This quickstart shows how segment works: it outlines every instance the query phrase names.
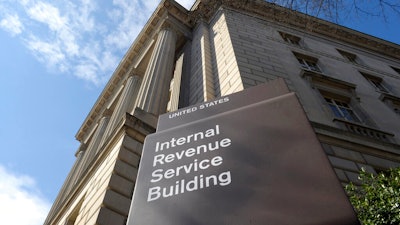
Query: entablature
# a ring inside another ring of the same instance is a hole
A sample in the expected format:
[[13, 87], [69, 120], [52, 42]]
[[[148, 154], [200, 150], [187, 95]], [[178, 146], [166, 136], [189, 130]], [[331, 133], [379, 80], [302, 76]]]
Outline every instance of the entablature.
[[186, 38], [190, 39], [191, 31], [191, 26], [187, 10], [173, 0], [163, 0], [152, 15], [119, 64], [86, 118], [75, 136], [77, 140], [82, 142], [90, 132], [101, 117], [104, 110], [109, 103], [109, 99], [114, 96], [114, 92], [118, 90], [119, 86], [132, 74], [143, 75], [143, 72], [146, 68], [146, 61], [148, 62], [154, 41], [157, 36], [158, 31], [163, 28], [168, 27], [175, 30], [178, 33], [177, 48], [183, 45]]

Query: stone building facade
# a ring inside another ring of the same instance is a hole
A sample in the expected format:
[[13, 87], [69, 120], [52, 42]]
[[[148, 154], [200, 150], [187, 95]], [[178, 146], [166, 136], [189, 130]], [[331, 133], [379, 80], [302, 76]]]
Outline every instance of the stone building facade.
[[358, 171], [363, 167], [372, 173], [400, 166], [400, 46], [359, 32], [257, 0], [246, 1], [236, 0], [197, 0], [191, 10], [187, 10], [172, 0], [163, 0], [153, 14], [120, 63], [76, 135], [81, 144], [76, 153], [76, 161], [59, 193], [44, 224], [76, 225], [91, 224], [126, 224], [145, 135], [155, 132], [158, 115], [236, 92], [282, 77], [291, 91], [295, 92], [341, 183], [357, 182]]

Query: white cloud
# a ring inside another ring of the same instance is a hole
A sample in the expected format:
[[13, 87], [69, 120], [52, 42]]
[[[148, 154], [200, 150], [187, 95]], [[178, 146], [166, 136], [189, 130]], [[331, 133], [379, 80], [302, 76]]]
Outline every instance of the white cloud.
[[90, 63], [88, 63], [82, 62], [84, 63], [79, 64], [74, 67], [76, 76], [85, 80], [90, 81], [97, 85], [98, 85], [101, 79], [101, 77], [97, 74], [98, 72], [98, 70], [96, 66]]
[[[99, 3], [91, 0], [23, 0], [15, 2], [14, 0], [2, 0], [9, 3], [3, 7], [7, 12], [19, 12], [5, 18], [1, 22], [1, 27], [14, 35], [18, 34], [18, 36], [37, 59], [51, 69], [51, 72], [71, 75], [96, 85], [103, 85], [112, 74], [122, 56], [132, 43], [158, 4], [160, 0], [116, 0]], [[189, 7], [193, 4], [194, 0], [179, 0], [182, 5]], [[19, 21], [25, 21], [24, 25]]]
[[64, 49], [65, 53], [71, 56], [78, 55], [79, 46], [76, 42], [76, 38], [72, 28], [69, 24], [69, 18], [60, 15], [59, 9], [52, 5], [48, 3], [42, 2], [38, 2], [27, 8], [27, 13], [29, 17], [39, 22], [48, 26], [51, 32], [56, 32], [52, 39], [58, 40], [51, 42], [58, 45], [53, 47], [55, 48]]
[[82, 5], [76, 6], [75, 10], [71, 10], [70, 13], [72, 18], [76, 18], [76, 26], [78, 26], [86, 32], [88, 32], [92, 31], [95, 27], [95, 19], [92, 14], [97, 8], [96, 1], [88, 0], [81, 0], [81, 4]]
[[134, 40], [156, 6], [156, 1], [124, 0], [114, 0], [113, 3], [114, 7], [109, 13], [110, 18], [115, 20], [117, 18], [116, 24], [116, 28], [106, 35], [106, 44], [109, 46], [114, 46], [121, 50], [126, 50]]
[[28, 8], [27, 12], [29, 16], [33, 19], [37, 21], [48, 25], [51, 30], [56, 31], [62, 29], [66, 26], [67, 20], [67, 18], [60, 16], [60, 14], [59, 9], [48, 3], [42, 2], [36, 2], [38, 3], [33, 4], [33, 6]]
[[35, 37], [31, 37], [27, 42], [27, 46], [35, 55], [41, 62], [45, 63], [50, 67], [51, 67], [64, 64], [64, 61], [66, 56], [65, 55], [61, 49], [59, 44], [55, 43], [45, 42], [40, 40]]
[[149, 9], [150, 6], [156, 7], [158, 1], [154, 0], [150, 1], [136, 0], [115, 0], [112, 2], [104, 3], [100, 8], [94, 1], [86, 0], [75, 0], [63, 1], [62, 6], [58, 1], [40, 0], [26, 0], [21, 3], [25, 13], [32, 25], [23, 39], [26, 45], [38, 59], [41, 62], [53, 70], [55, 68], [62, 72], [70, 73], [79, 78], [90, 82], [96, 85], [100, 85], [104, 83], [112, 73], [117, 66], [119, 60], [128, 48], [149, 16], [153, 9]]
[[14, 36], [19, 34], [22, 32], [23, 28], [23, 26], [17, 14], [11, 15], [7, 14], [0, 22], [0, 27], [2, 28]]
[[16, 175], [9, 171], [0, 164], [0, 216], [2, 224], [25, 225], [36, 225], [43, 224], [44, 221], [50, 208], [50, 203], [42, 197], [36, 187], [35, 181], [31, 177], [23, 175]]

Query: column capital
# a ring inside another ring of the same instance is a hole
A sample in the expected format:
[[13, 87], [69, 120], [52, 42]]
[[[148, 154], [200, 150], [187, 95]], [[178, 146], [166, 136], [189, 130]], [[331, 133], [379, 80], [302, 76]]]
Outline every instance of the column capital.
[[191, 39], [192, 34], [191, 29], [186, 25], [167, 12], [164, 15], [162, 20], [159, 24], [156, 29], [157, 30], [156, 33], [158, 33], [162, 30], [169, 29], [175, 32], [177, 39], [182, 38], [182, 37]]
[[[164, 23], [160, 28], [158, 31], [157, 38], [157, 42], [160, 37], [160, 34], [163, 33], [167, 32], [171, 33], [168, 35], [173, 35], [173, 40], [174, 38], [176, 43], [177, 36], [180, 34], [178, 33], [180, 33], [178, 29], [172, 25], [168, 23]], [[165, 38], [164, 36], [163, 38]], [[170, 38], [169, 36], [168, 38]]]
[[102, 114], [102, 119], [108, 117], [110, 117], [112, 113], [112, 111], [110, 109], [106, 108]]
[[169, 23], [166, 23], [162, 24], [158, 32], [160, 32], [164, 30], [171, 31], [175, 33], [176, 34], [180, 32], [174, 27], [174, 26]]

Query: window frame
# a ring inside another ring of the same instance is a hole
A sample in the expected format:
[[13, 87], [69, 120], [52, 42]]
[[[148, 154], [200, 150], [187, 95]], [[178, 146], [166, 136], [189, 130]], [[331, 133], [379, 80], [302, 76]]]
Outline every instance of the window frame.
[[323, 73], [321, 68], [318, 64], [318, 59], [311, 56], [304, 55], [296, 52], [293, 52], [297, 60], [297, 61], [303, 69], [319, 73]]
[[400, 68], [392, 66], [390, 66], [399, 76], [400, 74]]
[[[358, 124], [363, 124], [367, 125], [372, 122], [370, 122], [368, 117], [358, 105], [357, 102], [358, 99], [355, 92], [356, 86], [355, 84], [351, 83], [328, 76], [323, 74], [310, 71], [303, 71], [301, 75], [304, 78], [309, 81], [310, 85], [316, 90], [317, 90], [320, 97], [321, 101], [325, 107], [326, 111], [337, 120], [342, 120]], [[325, 99], [332, 99], [337, 110], [336, 111], [331, 107], [333, 106], [330, 102]]]
[[385, 83], [383, 79], [384, 78], [379, 77], [369, 74], [362, 72], [360, 72], [363, 77], [370, 83], [370, 85], [374, 87], [375, 89], [376, 90], [383, 93], [390, 93], [390, 89]]
[[398, 97], [389, 93], [382, 93], [381, 98], [380, 96], [381, 101], [391, 109], [396, 115], [400, 116], [400, 97]]
[[329, 107], [331, 111], [335, 118], [342, 119], [350, 122], [357, 123], [363, 123], [360, 116], [358, 115], [356, 111], [351, 105], [350, 101], [344, 101], [338, 98], [333, 97], [322, 94], [322, 96]]
[[391, 103], [395, 106], [392, 106], [392, 108], [395, 113], [396, 114], [400, 116], [400, 104], [393, 103], [395, 104]]
[[359, 64], [359, 61], [357, 55], [349, 52], [337, 49], [337, 50], [342, 56], [344, 58], [349, 62], [355, 64]]
[[279, 33], [282, 39], [287, 43], [292, 44], [290, 45], [300, 46], [300, 44], [301, 38], [297, 36], [293, 35], [283, 32], [279, 31]]

